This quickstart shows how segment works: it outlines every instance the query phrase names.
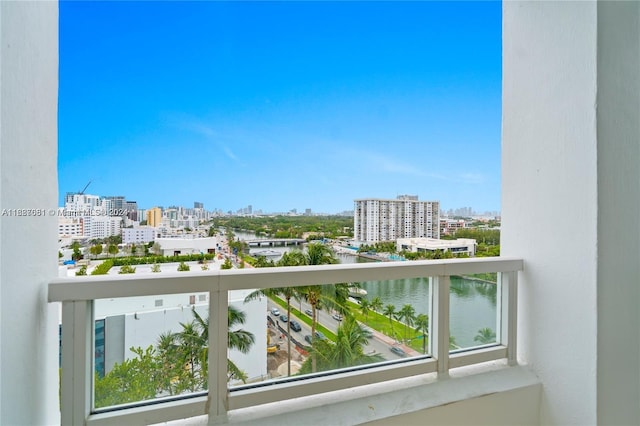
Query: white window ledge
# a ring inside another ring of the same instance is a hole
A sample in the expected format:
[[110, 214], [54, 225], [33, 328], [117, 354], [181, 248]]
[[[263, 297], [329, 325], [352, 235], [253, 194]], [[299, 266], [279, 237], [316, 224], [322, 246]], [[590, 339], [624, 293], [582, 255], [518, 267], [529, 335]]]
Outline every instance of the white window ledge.
[[[452, 369], [448, 378], [437, 378], [435, 373], [363, 386], [230, 411], [225, 418], [211, 419], [211, 424], [261, 425], [260, 426], [293, 424], [300, 425], [330, 425], [335, 426], [361, 424], [371, 422], [385, 424], [384, 419], [394, 424], [412, 424], [409, 419], [398, 420], [393, 418], [476, 398], [527, 388], [534, 388], [531, 395], [537, 395], [541, 386], [539, 379], [525, 366], [508, 366], [505, 360]], [[206, 415], [164, 424], [168, 425], [207, 425], [209, 420]], [[537, 408], [539, 403], [537, 399], [529, 402], [531, 414], [527, 417], [537, 416]], [[504, 407], [519, 412], [527, 412], [523, 407]], [[468, 412], [469, 419], [474, 419], [474, 412]]]

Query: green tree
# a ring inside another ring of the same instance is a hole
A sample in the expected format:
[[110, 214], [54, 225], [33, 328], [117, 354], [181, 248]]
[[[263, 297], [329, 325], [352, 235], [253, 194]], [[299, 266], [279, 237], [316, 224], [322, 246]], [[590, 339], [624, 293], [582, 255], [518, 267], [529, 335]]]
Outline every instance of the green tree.
[[73, 242], [71, 246], [70, 246], [73, 251], [72, 256], [72, 260], [76, 261], [80, 260], [84, 257], [83, 256], [80, 249], [80, 244], [76, 241], [74, 242]]
[[[281, 288], [274, 288], [257, 290], [248, 295], [245, 299], [245, 303], [251, 300], [264, 296], [271, 298], [280, 296], [284, 297], [287, 304], [287, 317], [291, 319], [291, 298], [299, 298], [299, 293], [297, 289], [293, 287], [283, 287]], [[277, 264], [279, 266], [297, 266], [306, 264], [306, 258], [301, 251], [297, 250], [290, 252], [285, 252]], [[291, 376], [291, 339], [288, 337], [287, 354], [287, 375]], [[273, 262], [260, 261], [253, 265], [256, 267], [268, 267], [275, 266]], [[287, 321], [287, 336], [291, 336], [290, 321]], [[264, 256], [259, 256], [257, 260], [266, 259]]]
[[496, 334], [492, 329], [484, 327], [479, 330], [478, 329], [478, 334], [474, 337], [474, 341], [479, 343], [482, 344], [488, 344], [496, 342]]
[[[317, 320], [317, 309], [319, 304], [322, 299], [328, 300], [330, 304], [332, 290], [330, 286], [320, 285], [312, 285], [310, 286], [300, 287], [299, 291], [312, 307], [312, 320], [311, 335], [315, 336]], [[312, 243], [307, 246], [307, 250], [305, 254], [307, 265], [315, 265], [334, 264], [338, 261], [333, 252], [328, 246], [320, 243]], [[311, 362], [312, 372], [316, 372], [316, 352], [312, 350], [311, 357]]]
[[[346, 317], [337, 329], [335, 343], [330, 343], [324, 340], [315, 340], [311, 350], [312, 356], [303, 363], [300, 372], [304, 374], [316, 371], [324, 371], [361, 365], [382, 361], [385, 359], [379, 354], [368, 355], [364, 353], [364, 348], [367, 344], [368, 340], [364, 331], [358, 324], [354, 317]], [[314, 353], [317, 360], [315, 371], [312, 362]]]
[[408, 331], [409, 327], [413, 326], [415, 318], [415, 310], [411, 304], [405, 304], [398, 312], [398, 319], [404, 322], [405, 326], [405, 342], [408, 338]]
[[163, 368], [159, 363], [153, 345], [144, 350], [140, 348], [129, 348], [137, 356], [126, 360], [119, 364], [115, 364], [112, 370], [102, 378], [95, 376], [95, 407], [97, 408], [147, 400], [155, 398], [162, 387], [158, 380], [157, 372]]
[[226, 270], [227, 269], [232, 269], [233, 267], [233, 265], [230, 259], [230, 258], [227, 257], [221, 266], [220, 269]]
[[456, 340], [455, 336], [451, 335], [450, 334], [449, 341], [449, 346], [450, 350], [453, 350], [460, 349], [460, 348], [457, 343]]
[[75, 275], [78, 276], [88, 275], [87, 274], [87, 267], [86, 265], [82, 265], [84, 266], [80, 267], [78, 271], [76, 271]]
[[180, 262], [177, 268], [177, 271], [190, 271], [190, 267], [183, 261], [184, 262]]
[[370, 307], [373, 311], [378, 312], [380, 312], [381, 311], [383, 307], [383, 303], [380, 297], [378, 296], [377, 296], [373, 298], [370, 303]]
[[108, 253], [115, 257], [115, 256], [119, 251], [118, 246], [114, 244], [110, 244], [108, 247]]
[[360, 300], [360, 310], [362, 314], [365, 318], [365, 324], [369, 323], [368, 322], [368, 316], [370, 309], [370, 304], [368, 300], [364, 298]]
[[426, 354], [427, 352], [427, 335], [429, 328], [429, 320], [427, 314], [418, 314], [415, 319], [415, 328], [416, 332], [421, 333], [422, 337], [423, 349], [423, 353]]
[[122, 244], [122, 236], [120, 235], [113, 235], [106, 238], [107, 243], [115, 245]]
[[383, 314], [389, 318], [389, 322], [392, 332], [393, 330], [393, 325], [392, 320], [396, 313], [396, 308], [395, 306], [391, 304], [387, 304], [384, 309]]
[[100, 244], [94, 244], [90, 249], [90, 253], [96, 258], [102, 253], [103, 249], [102, 245]]

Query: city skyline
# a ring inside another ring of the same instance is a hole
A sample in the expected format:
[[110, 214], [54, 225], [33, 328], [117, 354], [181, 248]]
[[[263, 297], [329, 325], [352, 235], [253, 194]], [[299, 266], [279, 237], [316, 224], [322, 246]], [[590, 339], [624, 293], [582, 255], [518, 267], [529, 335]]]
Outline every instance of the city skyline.
[[501, 3], [375, 2], [187, 2], [61, 2], [60, 7], [59, 174], [60, 205], [66, 193], [78, 191], [90, 180], [89, 192], [103, 195], [124, 194], [143, 207], [178, 205], [188, 206], [198, 199], [209, 210], [234, 211], [250, 204], [265, 212], [305, 211], [336, 213], [352, 209], [356, 198], [393, 198], [401, 194], [417, 194], [421, 200], [439, 200], [444, 210], [470, 205], [479, 212], [500, 210]]

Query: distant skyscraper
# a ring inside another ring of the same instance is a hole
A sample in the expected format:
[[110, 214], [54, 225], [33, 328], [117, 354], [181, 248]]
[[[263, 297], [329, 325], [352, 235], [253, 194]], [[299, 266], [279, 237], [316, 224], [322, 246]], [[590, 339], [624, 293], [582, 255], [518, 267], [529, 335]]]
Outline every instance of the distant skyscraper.
[[194, 202], [194, 209], [203, 209], [204, 207], [203, 203], [199, 202]]
[[111, 216], [124, 216], [117, 213], [125, 211], [125, 205], [126, 201], [124, 196], [106, 196], [102, 199], [108, 201], [108, 210]]
[[125, 213], [128, 218], [134, 221], [137, 221], [141, 219], [139, 219], [137, 202], [135, 201], [126, 201], [124, 204]]
[[150, 209], [149, 208], [146, 212], [147, 218], [147, 223], [149, 226], [156, 227], [160, 226], [162, 223], [162, 209], [158, 207], [154, 207]]
[[354, 240], [369, 243], [384, 241], [394, 241], [399, 238], [423, 237], [440, 239], [439, 224], [439, 201], [419, 201], [417, 196], [400, 195], [397, 199], [355, 199], [354, 220]]

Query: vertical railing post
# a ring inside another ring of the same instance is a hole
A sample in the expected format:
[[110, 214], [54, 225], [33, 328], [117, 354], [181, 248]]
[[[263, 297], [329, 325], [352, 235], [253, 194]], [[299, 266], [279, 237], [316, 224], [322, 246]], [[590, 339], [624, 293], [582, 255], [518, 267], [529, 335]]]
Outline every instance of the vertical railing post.
[[500, 343], [507, 347], [507, 360], [509, 365], [517, 365], [517, 271], [501, 272], [499, 281], [500, 301], [499, 319], [500, 329]]
[[209, 359], [208, 382], [209, 386], [208, 393], [209, 397], [208, 406], [209, 424], [212, 425], [226, 422], [228, 406], [227, 375], [228, 329], [228, 291], [218, 289], [210, 291], [209, 312]]
[[448, 377], [449, 363], [449, 337], [450, 315], [449, 311], [450, 303], [450, 276], [438, 276], [432, 278], [432, 304], [431, 334], [432, 350], [432, 354], [437, 360], [437, 370], [438, 376], [442, 378]]
[[61, 394], [61, 425], [84, 425], [91, 409], [92, 399], [92, 393], [91, 386], [93, 373], [92, 369], [93, 329], [92, 301], [70, 301], [62, 303], [62, 361]]

